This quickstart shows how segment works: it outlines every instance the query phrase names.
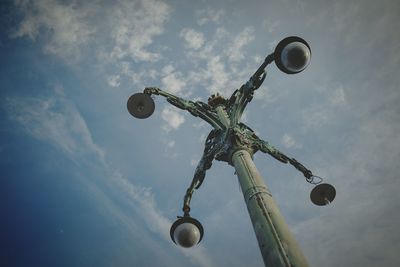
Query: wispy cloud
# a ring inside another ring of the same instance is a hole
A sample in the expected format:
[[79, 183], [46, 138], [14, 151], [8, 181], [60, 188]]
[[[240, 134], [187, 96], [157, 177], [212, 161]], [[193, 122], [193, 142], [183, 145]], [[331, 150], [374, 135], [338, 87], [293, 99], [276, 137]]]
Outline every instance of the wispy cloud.
[[181, 93], [186, 86], [186, 82], [184, 78], [183, 79], [183, 75], [180, 71], [176, 71], [172, 65], [168, 65], [163, 68], [161, 81], [163, 85], [164, 89], [171, 93], [175, 94], [176, 93]]
[[167, 132], [171, 131], [172, 130], [177, 130], [185, 120], [183, 115], [182, 115], [177, 111], [173, 108], [168, 106], [169, 107], [166, 107], [162, 110], [161, 115], [162, 119], [167, 123], [161, 128]]
[[204, 39], [204, 35], [200, 32], [198, 32], [193, 29], [192, 29], [185, 28], [181, 30], [180, 35], [185, 41], [185, 45], [189, 48], [197, 50], [198, 49], [202, 47], [205, 41]]
[[281, 21], [273, 21], [269, 19], [264, 19], [262, 23], [263, 28], [266, 28], [269, 33], [275, 32], [276, 28], [279, 26], [280, 22]]
[[343, 111], [348, 109], [348, 104], [346, 100], [346, 94], [343, 86], [340, 85], [334, 89], [327, 87], [320, 89], [321, 101], [320, 103], [316, 103], [307, 108], [302, 111], [302, 118], [306, 127], [314, 127], [321, 126], [336, 118], [336, 113], [339, 111]]
[[[157, 207], [152, 190], [149, 188], [135, 186], [121, 175], [117, 173], [114, 177], [121, 191], [125, 191], [134, 202], [138, 204], [136, 207], [140, 215], [141, 214], [152, 231], [161, 234], [165, 241], [171, 242], [169, 233], [170, 227], [173, 222], [167, 219]], [[202, 246], [198, 246], [189, 250], [187, 249], [177, 247], [180, 251], [182, 253], [191, 260], [194, 264], [205, 267], [211, 267], [216, 265], [211, 260]]]
[[216, 24], [219, 24], [224, 16], [225, 16], [225, 11], [221, 9], [214, 9], [209, 7], [207, 8], [196, 11], [196, 16], [198, 17], [197, 21], [198, 25], [202, 26], [203, 25], [207, 23], [212, 22]]
[[[172, 10], [165, 2], [154, 0], [145, 0], [135, 1], [121, 0], [115, 5], [109, 5], [104, 1], [90, 1], [79, 3], [72, 1], [68, 2], [55, 0], [39, 0], [37, 1], [15, 1], [16, 5], [24, 16], [17, 29], [11, 36], [16, 37], [28, 36], [34, 41], [41, 31], [46, 31], [48, 37], [45, 41], [45, 50], [68, 61], [72, 59], [79, 60], [83, 47], [87, 53], [89, 47], [104, 51], [101, 56], [105, 56], [111, 61], [116, 62], [126, 59], [131, 59], [135, 61], [157, 61], [162, 56], [156, 51], [152, 51], [148, 48], [153, 42], [153, 38], [163, 33], [165, 24]], [[103, 40], [101, 44], [96, 44], [99, 40]]]
[[243, 48], [247, 45], [252, 41], [253, 41], [255, 37], [254, 36], [255, 29], [252, 27], [247, 27], [235, 37], [230, 46], [228, 46], [227, 53], [228, 59], [231, 61], [239, 62], [245, 58]]
[[[321, 138], [324, 144], [314, 142], [313, 135], [304, 140], [319, 148], [313, 151], [316, 158], [324, 158], [317, 168], [318, 172], [337, 188], [337, 199], [327, 209], [301, 210], [304, 221], [296, 220], [294, 228], [315, 266], [329, 265], [358, 266], [392, 266], [399, 262], [397, 255], [399, 240], [396, 230], [400, 200], [396, 189], [400, 187], [398, 176], [399, 148], [398, 67], [399, 63], [398, 40], [390, 31], [392, 25], [398, 25], [398, 1], [368, 1], [363, 5], [356, 1], [339, 0], [329, 3], [306, 5], [305, 10], [288, 10], [289, 1], [276, 2], [276, 7], [290, 14], [285, 22], [263, 20], [260, 16], [246, 17], [246, 21], [238, 21], [238, 25], [260, 25], [269, 36], [264, 38], [247, 28], [229, 29], [233, 24], [221, 24], [229, 19], [224, 10], [207, 8], [195, 13], [193, 22], [199, 27], [191, 30], [187, 23], [180, 29], [171, 31], [172, 35], [179, 36], [177, 46], [186, 48], [175, 57], [174, 49], [163, 47], [155, 40], [167, 32], [166, 24], [171, 18], [171, 12], [182, 13], [187, 20], [188, 12], [160, 1], [135, 1], [121, 0], [114, 3], [105, 0], [87, 1], [38, 0], [34, 1], [15, 1], [21, 12], [21, 21], [12, 37], [27, 37], [43, 45], [44, 51], [67, 60], [89, 59], [86, 50], [94, 54], [105, 70], [104, 83], [122, 88], [125, 81], [133, 82], [137, 86], [144, 86], [156, 81], [169, 91], [179, 94], [191, 94], [184, 88], [205, 88], [211, 93], [218, 91], [227, 97], [254, 72], [254, 61], [243, 60], [252, 39], [262, 42], [272, 51], [280, 37], [277, 32], [307, 32], [313, 51], [313, 62], [307, 72], [300, 74], [307, 79], [309, 73], [314, 73], [312, 79], [323, 88], [314, 90], [306, 102], [299, 98], [294, 108], [288, 105], [280, 116], [295, 120], [306, 128], [303, 132], [326, 130]], [[11, 119], [19, 123], [28, 134], [51, 145], [73, 159], [93, 156], [105, 162], [105, 152], [94, 140], [82, 115], [73, 103], [61, 95], [45, 97], [6, 97], [1, 102]], [[166, 240], [169, 221], [156, 206], [155, 193], [149, 188], [133, 184], [123, 175], [107, 167], [119, 191], [123, 193], [145, 220], [147, 216], [155, 220], [148, 223], [150, 230]], [[100, 202], [106, 204], [108, 211], [133, 232], [147, 235], [146, 231], [133, 223], [138, 219], [124, 213], [100, 188], [98, 197], [105, 196]], [[273, 91], [282, 81], [276, 82], [274, 74], [268, 88], [262, 87], [254, 97], [271, 104], [285, 92]], [[160, 126], [171, 131], [182, 126], [184, 119], [168, 111], [164, 115], [165, 124]], [[300, 133], [288, 129], [281, 141], [287, 147], [296, 147]], [[238, 212], [233, 204], [226, 217], [214, 218], [216, 229]], [[196, 264], [204, 266], [213, 265], [207, 254], [198, 253]], [[176, 149], [173, 142], [165, 141], [167, 147]], [[215, 215], [221, 215], [221, 209], [215, 209]], [[261, 119], [265, 121], [267, 114], [263, 112]], [[243, 12], [251, 11], [244, 4]], [[297, 23], [305, 18], [305, 23]], [[290, 80], [292, 76], [281, 79]]]
[[164, 29], [164, 23], [168, 20], [171, 10], [171, 9], [165, 2], [154, 0], [130, 1], [124, 0], [119, 2], [119, 5], [114, 5], [111, 9], [110, 18], [112, 22], [112, 28], [111, 33], [114, 44], [110, 56], [112, 60], [120, 60], [128, 57], [136, 61], [155, 61], [159, 59], [161, 55], [157, 52], [151, 51], [148, 50], [148, 46], [153, 43], [153, 37], [157, 36], [163, 33]]
[[211, 93], [219, 92], [227, 97], [242, 83], [248, 78], [251, 71], [249, 66], [253, 62], [248, 62], [244, 65], [237, 64], [244, 58], [246, 51], [246, 47], [254, 38], [254, 29], [251, 27], [245, 27], [242, 31], [237, 34], [232, 36], [225, 28], [219, 26], [211, 36], [202, 33], [193, 29], [185, 28], [184, 30], [190, 32], [195, 32], [204, 36], [204, 44], [197, 49], [193, 49], [186, 46], [185, 53], [189, 61], [194, 63], [186, 75], [193, 86], [198, 85], [206, 89]]
[[[4, 106], [8, 112], [10, 118], [20, 124], [28, 134], [40, 140], [48, 142], [61, 151], [66, 154], [72, 159], [84, 156], [88, 153], [97, 156], [103, 163], [105, 159], [105, 153], [94, 141], [85, 121], [74, 105], [58, 92], [55, 96], [51, 96], [47, 98], [24, 97], [12, 98], [6, 98], [4, 101]], [[57, 90], [60, 91], [59, 87]]]
[[74, 3], [64, 4], [59, 1], [53, 0], [39, 0], [37, 1], [17, 1], [15, 2], [20, 11], [24, 14], [24, 18], [21, 22], [18, 28], [11, 36], [14, 37], [21, 37], [26, 36], [34, 40], [37, 38], [40, 31], [44, 30], [48, 31], [50, 37], [47, 41], [45, 48], [47, 52], [55, 54], [65, 59], [77, 59], [80, 54], [80, 48], [88, 43], [93, 35], [96, 31], [96, 27], [90, 25], [89, 20], [93, 15], [93, 6], [89, 4], [82, 5], [78, 5]]
[[[323, 264], [327, 266], [347, 265], [352, 266], [384, 266], [399, 262], [396, 252], [398, 249], [396, 245], [387, 247], [386, 244], [398, 244], [400, 238], [398, 234], [394, 234], [399, 218], [398, 213], [391, 212], [400, 208], [400, 196], [395, 192], [400, 185], [397, 173], [397, 164], [400, 158], [400, 139], [397, 133], [400, 129], [399, 124], [392, 123], [396, 113], [389, 109], [384, 112], [376, 113], [361, 123], [358, 129], [357, 139], [347, 145], [347, 149], [339, 153], [335, 162], [325, 162], [323, 168], [337, 190], [337, 197], [331, 205], [322, 209], [318, 209], [317, 216], [297, 225], [294, 229], [304, 242], [306, 248], [310, 247], [318, 249], [308, 253], [319, 255], [312, 260], [316, 266]], [[304, 234], [307, 228], [311, 230]]]
[[[91, 155], [98, 159], [96, 167], [104, 170], [105, 176], [102, 180], [93, 181], [87, 178], [83, 181], [94, 195], [107, 207], [110, 214], [131, 231], [137, 232], [138, 226], [132, 218], [126, 214], [97, 183], [104, 183], [120, 192], [124, 192], [129, 199], [128, 203], [134, 202], [133, 206], [146, 222], [150, 230], [158, 234], [166, 241], [170, 242], [169, 230], [172, 223], [158, 208], [151, 188], [135, 185], [128, 180], [118, 171], [113, 169], [106, 160], [104, 150], [94, 142], [92, 135], [83, 117], [72, 102], [63, 95], [62, 89], [59, 85], [56, 90], [56, 94], [45, 98], [23, 97], [4, 99], [3, 105], [10, 119], [18, 123], [28, 135], [52, 145], [75, 162], [79, 162]], [[180, 250], [189, 260], [200, 266], [209, 267], [214, 265], [202, 246], [192, 251]], [[179, 126], [179, 120], [172, 126]]]
[[108, 85], [112, 87], [119, 87], [120, 83], [120, 75], [109, 75], [107, 78]]
[[290, 136], [292, 135], [286, 133], [286, 134], [283, 135], [281, 139], [282, 144], [287, 148], [300, 148], [303, 146], [297, 142], [296, 141], [293, 136]]

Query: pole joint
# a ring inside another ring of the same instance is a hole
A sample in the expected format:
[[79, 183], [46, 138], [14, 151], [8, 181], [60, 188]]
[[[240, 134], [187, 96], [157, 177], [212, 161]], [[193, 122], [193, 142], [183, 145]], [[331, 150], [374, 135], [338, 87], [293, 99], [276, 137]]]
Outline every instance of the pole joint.
[[259, 194], [266, 194], [272, 197], [272, 195], [270, 191], [264, 186], [254, 186], [248, 189], [244, 193], [246, 204], [248, 204], [248, 203], [251, 199]]

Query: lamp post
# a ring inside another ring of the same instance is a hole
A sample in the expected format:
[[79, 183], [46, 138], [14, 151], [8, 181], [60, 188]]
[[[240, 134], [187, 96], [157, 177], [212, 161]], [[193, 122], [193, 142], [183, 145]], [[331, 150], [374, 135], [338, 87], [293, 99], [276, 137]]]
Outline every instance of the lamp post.
[[206, 139], [204, 152], [195, 172], [193, 179], [184, 197], [183, 206], [183, 216], [179, 216], [170, 229], [171, 240], [182, 247], [192, 247], [200, 242], [204, 232], [201, 223], [190, 216], [190, 203], [194, 191], [200, 187], [205, 177], [205, 173], [211, 166], [214, 159], [227, 162], [235, 168], [264, 262], [265, 266], [282, 267], [300, 267], [309, 266], [298, 244], [291, 233], [252, 159], [253, 154], [259, 151], [266, 153], [284, 163], [290, 163], [305, 176], [307, 182], [316, 185], [309, 196], [314, 204], [321, 206], [329, 204], [335, 197], [336, 193], [334, 187], [328, 184], [322, 184], [322, 178], [316, 176], [308, 169], [294, 158], [290, 158], [268, 143], [257, 136], [252, 129], [240, 121], [243, 112], [248, 103], [252, 100], [254, 92], [260, 87], [266, 76], [265, 67], [274, 61], [279, 69], [288, 74], [295, 74], [305, 69], [310, 62], [311, 52], [309, 45], [299, 37], [292, 36], [284, 39], [278, 44], [274, 52], [266, 57], [264, 61], [250, 79], [238, 89], [227, 100], [218, 94], [212, 95], [206, 103], [199, 101], [194, 102], [180, 98], [155, 87], [145, 88], [143, 93], [136, 93], [129, 98], [127, 105], [128, 110], [134, 117], [142, 119], [149, 117], [154, 111], [155, 105], [151, 95], [159, 95], [165, 97], [168, 102], [180, 109], [185, 110], [209, 123], [213, 128]]

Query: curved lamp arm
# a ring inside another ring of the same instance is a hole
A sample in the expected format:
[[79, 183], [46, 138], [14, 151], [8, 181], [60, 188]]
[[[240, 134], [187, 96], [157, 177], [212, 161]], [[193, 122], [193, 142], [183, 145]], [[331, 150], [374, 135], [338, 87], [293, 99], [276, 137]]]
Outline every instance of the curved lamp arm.
[[254, 91], [260, 87], [264, 80], [266, 76], [265, 70], [266, 66], [274, 61], [274, 54], [269, 54], [265, 59], [263, 63], [257, 70], [250, 78], [249, 81], [242, 85], [241, 88], [235, 91], [230, 98], [228, 102], [229, 112], [231, 115], [230, 120], [231, 118], [231, 125], [236, 125], [239, 121], [247, 104], [251, 101], [253, 97]]
[[150, 95], [154, 94], [155, 95], [159, 95], [165, 97], [169, 103], [180, 109], [189, 111], [193, 116], [201, 118], [207, 122], [216, 129], [222, 129], [226, 127], [223, 124], [219, 119], [217, 115], [208, 104], [200, 101], [195, 102], [183, 99], [172, 94], [166, 92], [156, 87], [148, 87], [144, 89], [144, 93]]
[[195, 173], [192, 181], [191, 184], [187, 190], [185, 195], [184, 198], [184, 202], [183, 207], [182, 209], [185, 215], [190, 213], [190, 204], [192, 196], [194, 191], [200, 187], [204, 180], [206, 172], [206, 170], [210, 169], [212, 165], [212, 161], [214, 157], [214, 155], [206, 155], [204, 153], [195, 171]]
[[304, 165], [299, 162], [294, 158], [290, 158], [271, 145], [266, 141], [259, 139], [255, 142], [257, 142], [257, 148], [261, 151], [270, 155], [276, 159], [284, 163], [289, 163], [293, 166], [299, 171], [303, 173], [303, 175], [307, 178], [307, 182], [308, 181], [314, 176], [311, 170], [307, 169]]
[[221, 148], [222, 144], [217, 144], [213, 142], [215, 137], [219, 130], [213, 129], [209, 134], [205, 142], [205, 148], [201, 159], [198, 164], [191, 184], [187, 190], [184, 199], [183, 210], [185, 215], [188, 215], [190, 210], [190, 202], [194, 191], [199, 188], [202, 184], [204, 180], [205, 176], [207, 170], [211, 168], [212, 162], [216, 156], [216, 155]]

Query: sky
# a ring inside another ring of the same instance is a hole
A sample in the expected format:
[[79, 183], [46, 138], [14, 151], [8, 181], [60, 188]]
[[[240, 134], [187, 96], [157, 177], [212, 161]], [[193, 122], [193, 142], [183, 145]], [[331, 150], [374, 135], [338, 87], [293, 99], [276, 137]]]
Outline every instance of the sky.
[[0, 266], [264, 266], [234, 169], [224, 162], [214, 162], [202, 186], [193, 196], [191, 215], [202, 223], [205, 233], [199, 246], [189, 249], [178, 248], [169, 238], [169, 228], [181, 211], [184, 194], [191, 181], [211, 126], [170, 105], [163, 98], [155, 97], [156, 110], [147, 120], [134, 119], [127, 111], [126, 102], [129, 96], [149, 86], [156, 86], [187, 99], [206, 101], [211, 94], [218, 92], [228, 97], [248, 79], [280, 40], [288, 36], [300, 36], [309, 43], [312, 53], [310, 65], [303, 72], [293, 75], [283, 73], [273, 64], [267, 67], [267, 77], [246, 109], [243, 119], [256, 133], [286, 154], [295, 158], [337, 189], [336, 199], [327, 207], [314, 206], [308, 197], [313, 186], [307, 183], [301, 173], [260, 152], [253, 158], [311, 266], [399, 266], [400, 234], [398, 228], [400, 203], [398, 166], [400, 161], [400, 53], [400, 36], [396, 28], [399, 23], [400, 2], [395, 0], [275, 1], [189, 1], [133, 0], [105, 1], [14, 0], [0, 2]]

